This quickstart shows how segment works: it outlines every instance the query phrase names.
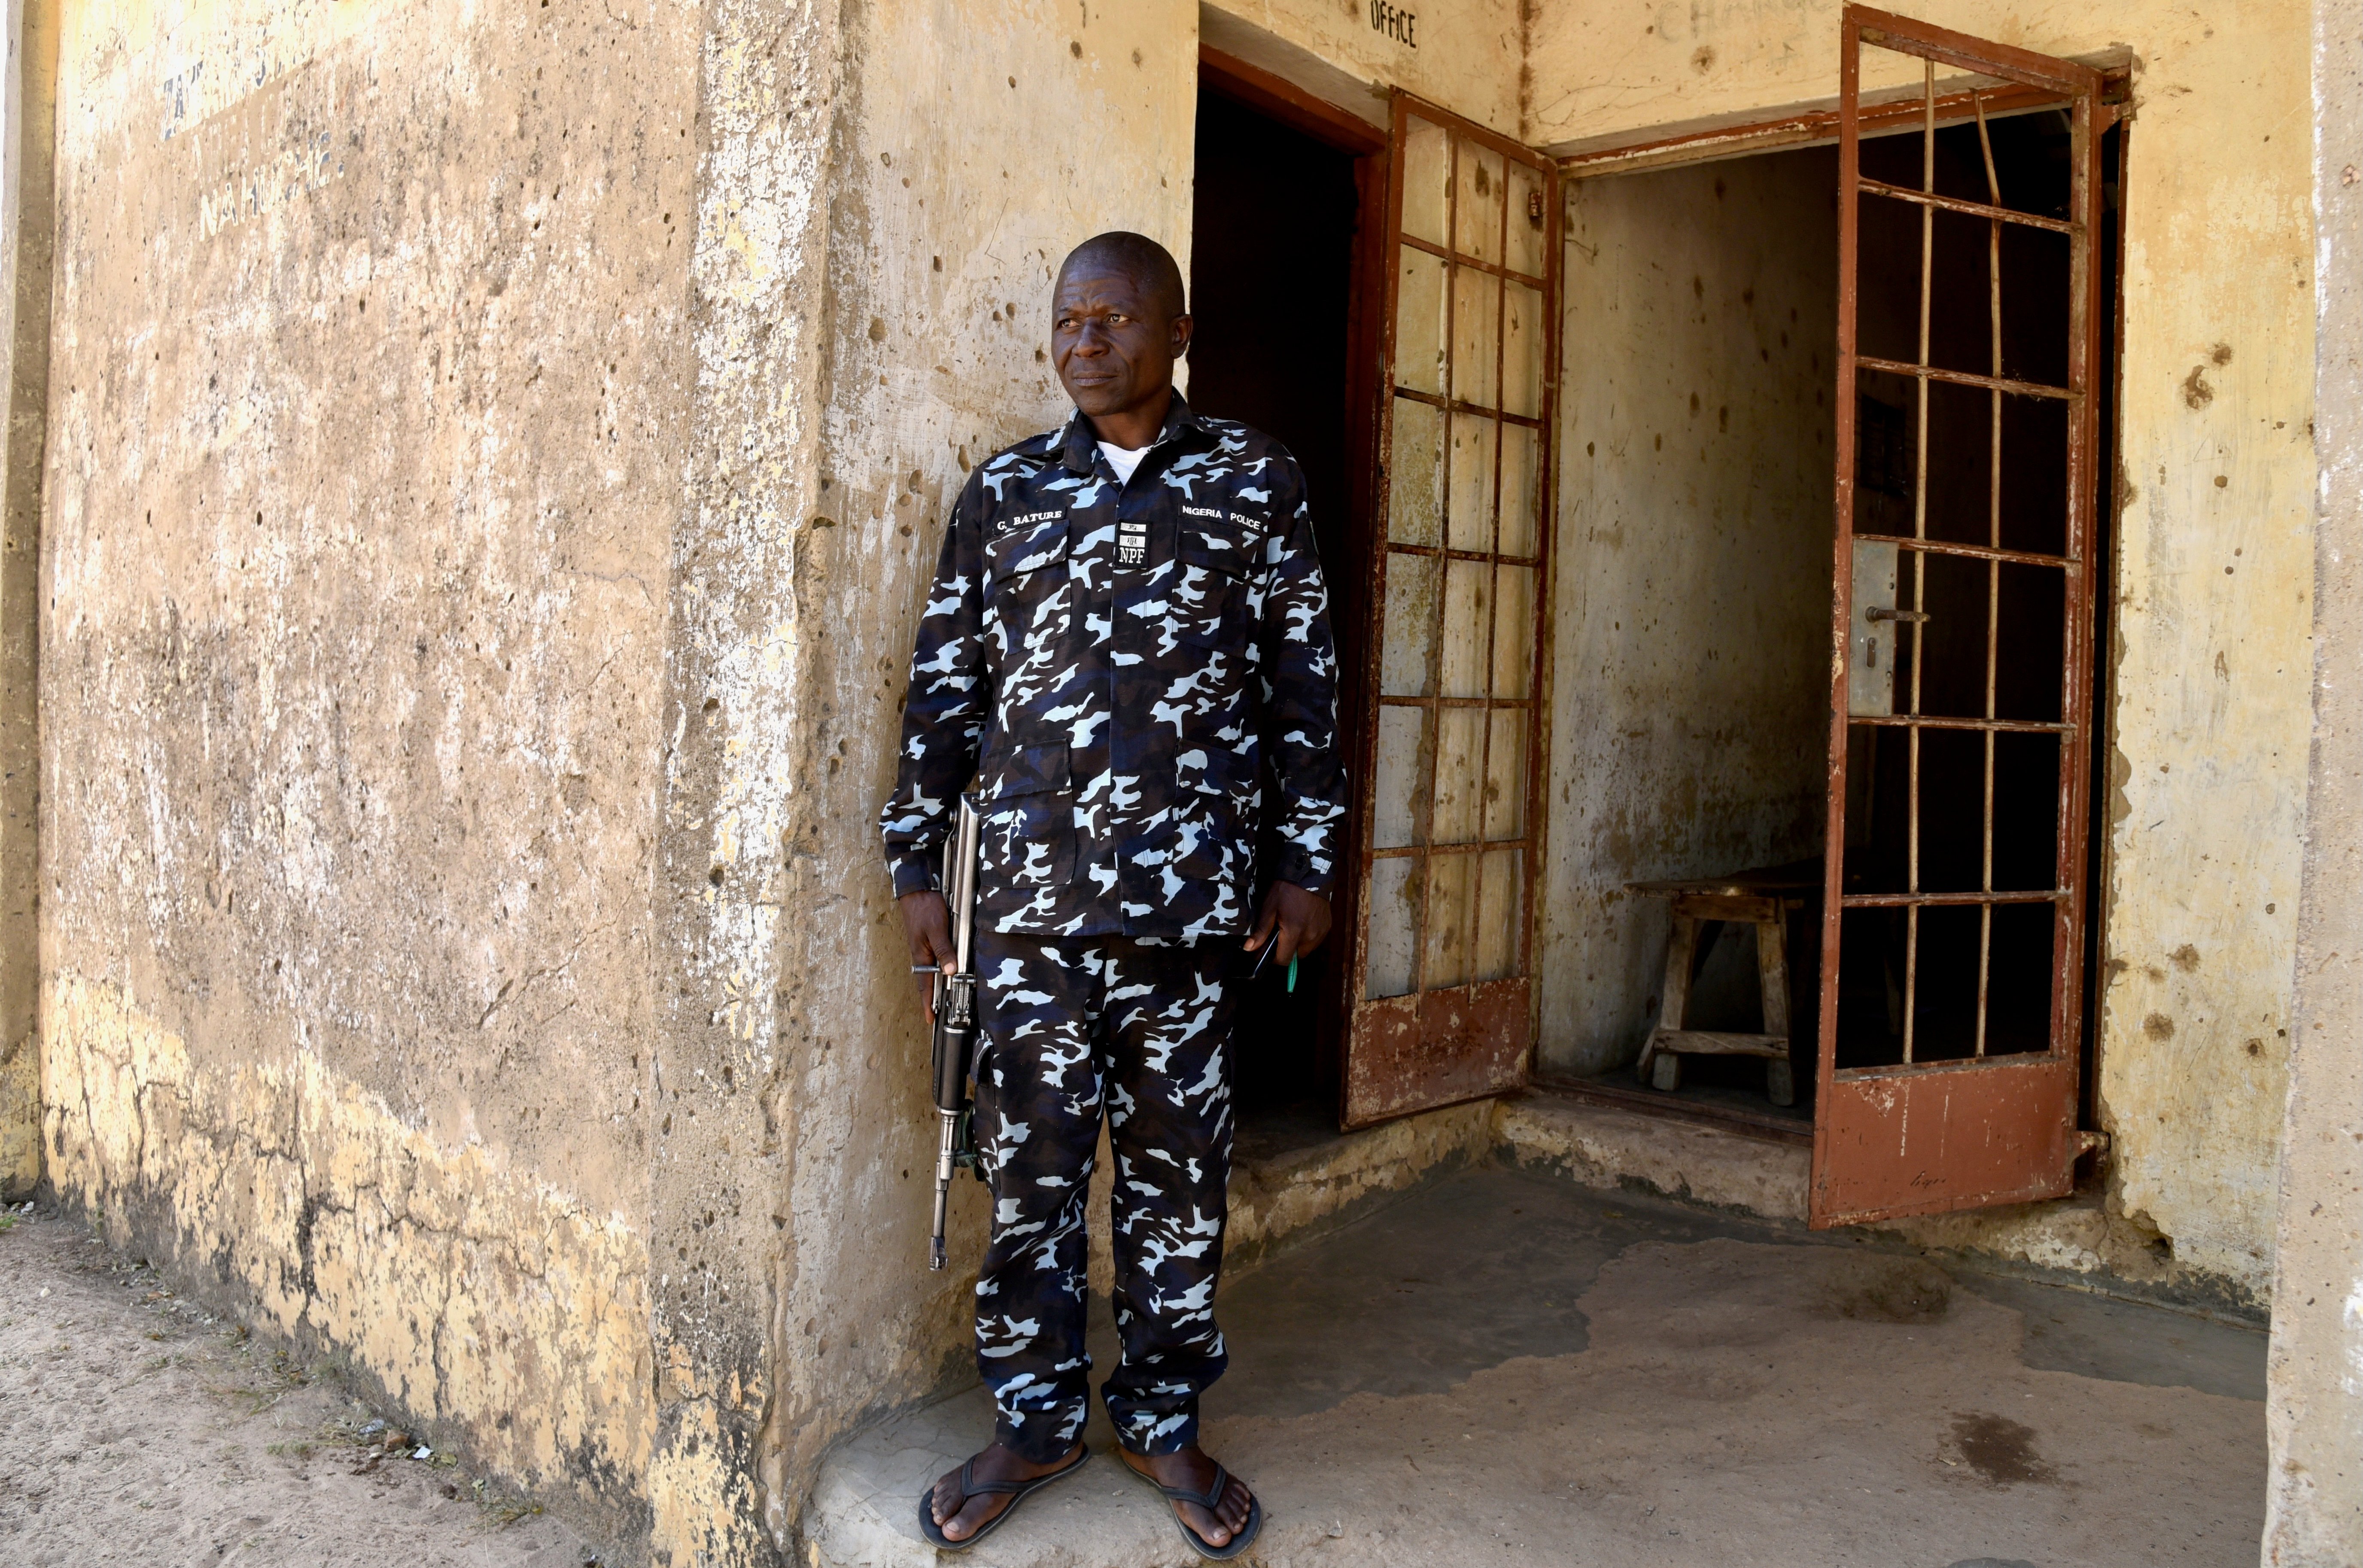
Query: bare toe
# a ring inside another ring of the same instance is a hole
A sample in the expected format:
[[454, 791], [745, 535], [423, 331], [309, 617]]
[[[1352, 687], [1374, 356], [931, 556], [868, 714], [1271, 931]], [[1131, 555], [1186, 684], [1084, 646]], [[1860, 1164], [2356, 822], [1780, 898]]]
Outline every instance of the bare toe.
[[999, 1499], [989, 1496], [971, 1497], [945, 1531], [948, 1539], [960, 1541], [971, 1538], [999, 1511], [993, 1505]]

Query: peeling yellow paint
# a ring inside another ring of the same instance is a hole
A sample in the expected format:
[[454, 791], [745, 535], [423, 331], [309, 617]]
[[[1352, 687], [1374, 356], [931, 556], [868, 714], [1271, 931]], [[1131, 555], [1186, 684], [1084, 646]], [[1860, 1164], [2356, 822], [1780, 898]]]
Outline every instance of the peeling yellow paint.
[[30, 1194], [41, 1175], [39, 1060], [33, 1035], [28, 1034], [0, 1046], [0, 1201], [12, 1201]]
[[696, 1399], [682, 1405], [670, 1441], [657, 1457], [648, 1476], [654, 1518], [649, 1544], [655, 1560], [680, 1565], [717, 1565], [752, 1561], [747, 1532], [762, 1512], [751, 1471], [732, 1463], [733, 1454], [711, 1403]]

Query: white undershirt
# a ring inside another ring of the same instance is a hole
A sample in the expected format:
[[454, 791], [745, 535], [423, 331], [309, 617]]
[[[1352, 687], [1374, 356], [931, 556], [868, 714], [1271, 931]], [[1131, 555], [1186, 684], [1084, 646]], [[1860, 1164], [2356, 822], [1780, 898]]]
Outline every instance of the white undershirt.
[[1144, 457], [1150, 448], [1147, 446], [1137, 448], [1125, 448], [1104, 440], [1097, 444], [1119, 479], [1119, 483], [1126, 483]]

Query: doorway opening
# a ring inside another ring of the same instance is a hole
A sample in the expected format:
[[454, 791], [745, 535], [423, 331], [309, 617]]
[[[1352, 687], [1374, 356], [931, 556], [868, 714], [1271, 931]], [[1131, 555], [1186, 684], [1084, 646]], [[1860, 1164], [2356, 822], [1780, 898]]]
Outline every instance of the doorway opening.
[[[1347, 756], [1358, 756], [1359, 590], [1367, 569], [1372, 348], [1368, 309], [1366, 217], [1383, 198], [1386, 158], [1382, 133], [1254, 68], [1208, 50], [1203, 54], [1197, 111], [1190, 303], [1196, 323], [1186, 393], [1199, 413], [1246, 423], [1281, 441], [1304, 470], [1340, 653], [1339, 744]], [[1322, 1139], [1336, 1133], [1340, 1032], [1336, 969], [1343, 914], [1330, 944], [1301, 962], [1292, 990], [1284, 970], [1270, 967], [1239, 989], [1234, 1050], [1234, 1093], [1241, 1136], [1248, 1144]], [[1350, 911], [1352, 889], [1341, 880], [1352, 859], [1341, 833], [1334, 910]]]
[[[1838, 148], [1817, 146], [1570, 182], [1554, 665], [1538, 1074], [1583, 1093], [1798, 1143], [1814, 1127], [1824, 853], [1830, 818], [1833, 542], [1840, 269]], [[2070, 618], [2107, 611], [2120, 128], [2101, 137], [2096, 245], [2098, 439], [2080, 551], [2069, 549], [2070, 400], [2043, 391], [2069, 383], [2071, 122], [2061, 109], [1946, 122], [1924, 140], [1918, 116], [1860, 142], [1861, 178], [1954, 204], [1859, 198], [1854, 491], [1841, 978], [1835, 1047], [1838, 1071], [2048, 1051], [2060, 1005], [2080, 1017], [2100, 949], [2086, 808], [2069, 781], [2100, 724], [2069, 724], [2061, 693], [2080, 683], [2106, 714], [2105, 624], [2085, 648]], [[1702, 889], [1747, 873], [1779, 886], [1789, 976], [1787, 1019], [1769, 1019], [1759, 971], [1761, 899]], [[1699, 1034], [1669, 1090], [1637, 1081], [1633, 1068], [1667, 1027]], [[1738, 918], [1696, 922], [1689, 964], [1668, 965], [1682, 886], [1691, 910], [1714, 914], [1721, 896]], [[2073, 889], [2090, 912], [2061, 968], [2060, 889]], [[1784, 1084], [1743, 1043], [1778, 1033], [1787, 1038]], [[2102, 587], [2084, 612], [2059, 561], [2073, 554]], [[1914, 363], [1974, 373], [1978, 384], [1908, 373]], [[1894, 896], [1895, 907], [1854, 908], [1858, 895]], [[1995, 221], [1992, 206], [2039, 221]]]

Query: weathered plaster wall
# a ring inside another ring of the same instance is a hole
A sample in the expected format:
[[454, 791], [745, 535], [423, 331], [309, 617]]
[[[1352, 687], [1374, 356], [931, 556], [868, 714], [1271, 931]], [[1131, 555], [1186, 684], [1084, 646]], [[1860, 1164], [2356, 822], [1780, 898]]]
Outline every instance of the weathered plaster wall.
[[[2171, 1239], [2177, 1259], [2261, 1294], [2269, 1270], [2302, 822], [2312, 589], [2312, 228], [2302, 85], [2309, 77], [2304, 8], [2287, 0], [2244, 7], [2235, 21], [2167, 5], [2015, 6], [1969, 0], [1960, 5], [1892, 6], [1957, 29], [2059, 55], [2132, 54], [2136, 116], [2128, 144], [2121, 434], [2123, 471], [2113, 754], [2102, 756], [2098, 787], [2109, 791], [2106, 954], [2099, 1085], [2102, 1121], [2113, 1133], [2113, 1202]], [[1725, 0], [1685, 9], [1546, 5], [1530, 28], [1528, 140], [1560, 146], [1659, 135], [1677, 125], [1753, 118], [1835, 96], [1840, 4], [1824, 0], [1775, 9]], [[1871, 90], [1916, 77], [1917, 66], [1902, 61], [1866, 72]], [[1581, 540], [1570, 536], [1561, 571], [1584, 571]]]
[[2291, 1080], [2285, 1128], [2267, 1415], [2272, 1457], [2263, 1562], [2277, 1568], [2331, 1568], [2363, 1561], [2363, 699], [2353, 679], [2363, 660], [2363, 36], [2354, 7], [2326, 1], [2314, 9], [2314, 199], [2318, 230], [2316, 438], [2323, 466], [2317, 515], [2311, 792], [2300, 911]]
[[6, 64], [0, 71], [0, 333], [6, 353], [5, 446], [0, 446], [0, 1202], [28, 1196], [41, 1176], [39, 1055], [38, 1041], [39, 940], [39, 562], [49, 378], [57, 12], [53, 3], [11, 0], [6, 14]]
[[1543, 988], [1539, 1055], [1548, 1070], [1589, 1075], [1630, 1063], [1654, 1020], [1670, 917], [1666, 900], [1626, 894], [1627, 881], [1726, 872], [1799, 858], [1818, 849], [1825, 768], [1832, 412], [1829, 396], [1836, 311], [1835, 152], [1825, 149], [1571, 183], [1568, 189], [1548, 831], [1548, 874], [1538, 912]]
[[563, 1492], [626, 1535], [651, 1524], [648, 1080], [668, 551], [681, 513], [699, 12], [660, 0], [502, 8], [324, 0], [82, 8], [61, 39], [58, 275], [43, 572], [42, 1039], [50, 1180], [154, 1259], [297, 1336], [339, 1351], [445, 1435], [525, 1483]]
[[201, 1068], [185, 1041], [116, 985], [68, 978], [49, 988], [43, 1032], [74, 1046], [50, 1052], [51, 1180], [95, 1207], [119, 1243], [174, 1248], [176, 1263], [283, 1334], [341, 1353], [410, 1411], [512, 1472], [549, 1486], [636, 1493], [648, 1461], [646, 1254], [638, 1226], [524, 1170], [509, 1152], [483, 1142], [450, 1143], [406, 1122], [385, 1099], [333, 1073], [316, 1052]]
[[1397, 87], [1508, 136], [1516, 137], [1521, 123], [1527, 6], [1515, 0], [1452, 0], [1451, 4], [1372, 6], [1370, 0], [1207, 0], [1202, 8], [1204, 35], [1209, 44], [1290, 80], [1322, 97], [1382, 123], [1387, 114], [1385, 94]]

